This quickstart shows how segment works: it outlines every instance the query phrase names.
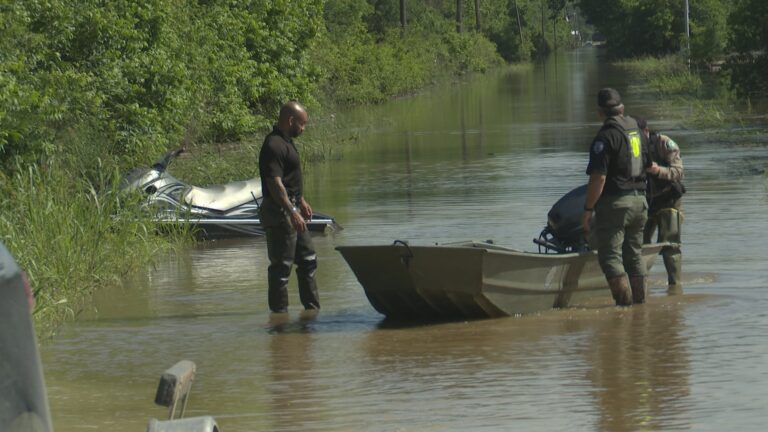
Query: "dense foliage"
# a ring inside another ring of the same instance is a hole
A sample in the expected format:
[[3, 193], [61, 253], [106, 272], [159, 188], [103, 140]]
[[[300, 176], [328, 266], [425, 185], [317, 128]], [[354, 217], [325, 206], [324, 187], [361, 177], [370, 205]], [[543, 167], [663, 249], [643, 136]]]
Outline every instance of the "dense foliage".
[[100, 140], [91, 144], [110, 154], [129, 155], [152, 153], [181, 140], [185, 135], [220, 140], [242, 135], [268, 123], [279, 104], [288, 98], [310, 99], [314, 71], [305, 60], [305, 54], [322, 25], [322, 0], [285, 1], [183, 0], [34, 0], [3, 2], [0, 13], [0, 163], [16, 157], [32, 161], [51, 156], [68, 143], [68, 137], [87, 131]]
[[728, 21], [729, 26], [732, 30], [730, 46], [734, 53], [728, 66], [732, 74], [732, 82], [740, 93], [748, 95], [757, 93], [763, 95], [768, 94], [768, 2], [761, 0], [737, 0]]
[[716, 68], [719, 63], [726, 61], [730, 72], [730, 84], [742, 94], [766, 93], [768, 89], [768, 58], [765, 53], [768, 48], [768, 2], [761, 0], [689, 0], [689, 18], [690, 40], [685, 35], [685, 0], [580, 0], [579, 5], [591, 23], [609, 39], [608, 51], [613, 57], [626, 58], [644, 56], [661, 56], [678, 53], [691, 60], [691, 64], [701, 70]]

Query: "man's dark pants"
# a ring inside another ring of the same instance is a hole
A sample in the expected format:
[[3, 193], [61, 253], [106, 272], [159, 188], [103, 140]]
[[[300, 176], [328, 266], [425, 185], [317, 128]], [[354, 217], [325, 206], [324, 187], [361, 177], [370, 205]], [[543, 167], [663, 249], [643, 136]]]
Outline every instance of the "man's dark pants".
[[296, 273], [298, 281], [300, 300], [305, 309], [319, 309], [320, 305], [315, 276], [317, 268], [317, 259], [312, 240], [308, 232], [298, 233], [292, 226], [288, 217], [280, 207], [270, 199], [265, 199], [262, 204], [261, 211], [261, 222], [265, 229], [270, 264], [268, 268], [268, 298], [270, 310], [274, 312], [286, 312], [288, 304], [288, 293], [287, 289], [292, 265], [296, 264]]

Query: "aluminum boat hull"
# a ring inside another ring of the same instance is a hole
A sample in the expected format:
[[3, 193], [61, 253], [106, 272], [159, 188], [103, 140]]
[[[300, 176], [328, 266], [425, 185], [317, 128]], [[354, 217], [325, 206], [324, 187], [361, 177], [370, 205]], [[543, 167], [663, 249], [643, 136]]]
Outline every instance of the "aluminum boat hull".
[[[335, 248], [340, 252], [355, 274], [372, 306], [380, 313], [394, 319], [438, 320], [488, 318], [532, 313], [555, 308], [560, 308], [598, 296], [609, 296], [610, 292], [594, 251], [574, 253], [556, 254], [525, 252], [483, 242], [469, 241], [457, 243], [428, 246], [410, 246], [401, 242], [391, 245], [359, 246], [340, 246]], [[669, 243], [643, 245], [643, 259], [647, 268], [651, 268], [660, 250]]]

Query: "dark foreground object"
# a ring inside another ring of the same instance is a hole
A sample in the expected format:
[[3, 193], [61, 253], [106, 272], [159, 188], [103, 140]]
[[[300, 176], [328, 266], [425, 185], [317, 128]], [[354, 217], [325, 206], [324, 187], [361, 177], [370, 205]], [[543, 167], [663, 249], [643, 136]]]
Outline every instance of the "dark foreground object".
[[[32, 291], [23, 273], [4, 245], [0, 241], [0, 432], [49, 432], [53, 431], [40, 358], [30, 312]], [[165, 421], [151, 419], [147, 428], [147, 432], [218, 432], [219, 428], [212, 417], [208, 416], [185, 419], [176, 417], [177, 411], [183, 417], [195, 373], [195, 366], [193, 362], [185, 360], [179, 362], [162, 375], [155, 399], [156, 403], [170, 408], [170, 419]]]
[[4, 245], [0, 242], [0, 432], [48, 432], [52, 430], [51, 421], [41, 365], [25, 286], [26, 282], [19, 267]]
[[[429, 246], [410, 246], [400, 240], [391, 245], [369, 246], [341, 246], [336, 248], [343, 256], [355, 274], [373, 307], [388, 318], [415, 320], [445, 320], [487, 318], [524, 314], [565, 307], [592, 297], [610, 295], [607, 282], [598, 264], [596, 253], [592, 251], [556, 254], [525, 252], [488, 243], [471, 241]], [[647, 268], [651, 268], [660, 250], [669, 243], [643, 245], [643, 258]]]

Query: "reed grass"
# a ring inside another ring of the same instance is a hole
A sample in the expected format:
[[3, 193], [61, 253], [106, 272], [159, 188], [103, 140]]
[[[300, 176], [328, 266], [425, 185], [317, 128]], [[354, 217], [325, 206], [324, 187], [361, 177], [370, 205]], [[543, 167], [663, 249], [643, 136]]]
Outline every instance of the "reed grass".
[[35, 166], [21, 168], [11, 177], [0, 177], [0, 190], [3, 198], [0, 202], [0, 237], [28, 275], [36, 300], [36, 307], [33, 314], [39, 336], [46, 337], [52, 335], [61, 323], [78, 315], [84, 308], [90, 295], [98, 288], [119, 283], [123, 277], [147, 264], [157, 253], [174, 246], [175, 242], [183, 241], [188, 234], [182, 232], [168, 237], [159, 237], [146, 215], [141, 212], [137, 196], [127, 196], [119, 192], [119, 172], [115, 167], [105, 168], [104, 174], [96, 181], [88, 180], [56, 162], [43, 169]]

